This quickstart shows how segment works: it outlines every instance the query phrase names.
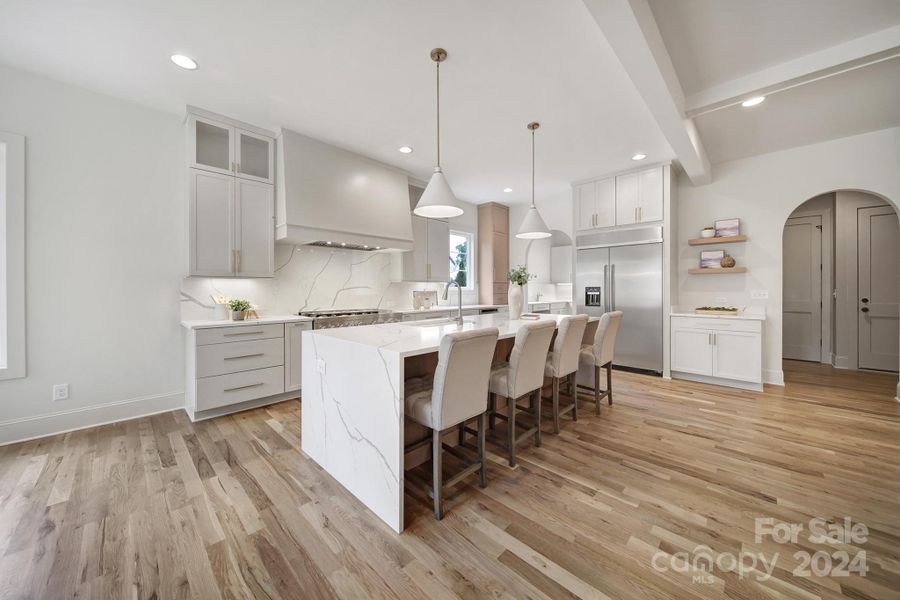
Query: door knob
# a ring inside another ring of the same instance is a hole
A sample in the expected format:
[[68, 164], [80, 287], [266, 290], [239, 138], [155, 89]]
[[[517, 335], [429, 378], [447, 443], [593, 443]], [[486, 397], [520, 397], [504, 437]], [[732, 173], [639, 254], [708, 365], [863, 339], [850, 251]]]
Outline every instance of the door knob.
[[861, 311], [861, 312], [865, 313], [869, 312], [869, 308], [868, 307], [864, 307], [860, 309]]
[[868, 303], [869, 301], [869, 299], [867, 298], [862, 298], [861, 301], [863, 303]]

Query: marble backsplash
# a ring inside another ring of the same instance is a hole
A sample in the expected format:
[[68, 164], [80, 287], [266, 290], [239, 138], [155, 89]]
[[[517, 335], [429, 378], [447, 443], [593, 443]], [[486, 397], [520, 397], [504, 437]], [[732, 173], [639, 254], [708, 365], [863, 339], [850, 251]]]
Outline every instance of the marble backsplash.
[[[272, 279], [242, 279], [193, 277], [183, 278], [181, 284], [181, 319], [213, 319], [214, 311], [210, 294], [217, 294], [248, 299], [256, 306], [261, 314], [277, 315], [294, 314], [300, 311], [335, 308], [363, 308], [406, 309], [412, 307], [414, 290], [434, 290], [442, 293], [443, 285], [436, 283], [412, 283], [400, 281], [400, 256], [396, 253], [380, 253], [277, 244], [275, 256], [276, 272]], [[477, 303], [474, 291], [464, 294], [464, 303]]]

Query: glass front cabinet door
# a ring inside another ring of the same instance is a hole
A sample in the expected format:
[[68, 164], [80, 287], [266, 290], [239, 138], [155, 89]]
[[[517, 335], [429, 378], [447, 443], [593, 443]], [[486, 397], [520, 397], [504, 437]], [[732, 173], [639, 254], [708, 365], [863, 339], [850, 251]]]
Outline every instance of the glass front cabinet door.
[[191, 167], [208, 171], [231, 175], [250, 180], [274, 184], [274, 140], [270, 137], [259, 134], [208, 118], [190, 114], [189, 129], [189, 149], [191, 160]]

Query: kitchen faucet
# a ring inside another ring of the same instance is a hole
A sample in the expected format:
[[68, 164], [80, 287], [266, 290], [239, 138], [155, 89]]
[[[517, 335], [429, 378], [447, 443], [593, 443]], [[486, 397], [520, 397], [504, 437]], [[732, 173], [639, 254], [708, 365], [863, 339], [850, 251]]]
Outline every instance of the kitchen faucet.
[[448, 299], [449, 290], [451, 285], [456, 285], [458, 292], [458, 312], [457, 316], [455, 320], [460, 328], [463, 324], [462, 303], [462, 289], [459, 283], [456, 280], [452, 279], [447, 282], [444, 290], [443, 297], [443, 301]]

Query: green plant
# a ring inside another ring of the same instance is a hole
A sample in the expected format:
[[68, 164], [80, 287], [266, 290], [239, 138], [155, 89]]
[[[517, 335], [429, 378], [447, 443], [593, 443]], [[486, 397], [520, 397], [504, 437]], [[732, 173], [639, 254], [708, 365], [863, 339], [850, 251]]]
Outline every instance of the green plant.
[[510, 282], [519, 285], [525, 285], [531, 279], [535, 277], [535, 276], [529, 273], [526, 266], [522, 265], [518, 265], [509, 271], [508, 277]]
[[249, 301], [242, 299], [232, 299], [228, 301], [227, 305], [231, 311], [236, 312], [242, 312], [250, 309], [251, 306]]

